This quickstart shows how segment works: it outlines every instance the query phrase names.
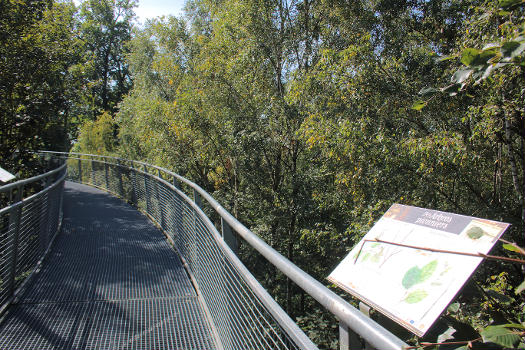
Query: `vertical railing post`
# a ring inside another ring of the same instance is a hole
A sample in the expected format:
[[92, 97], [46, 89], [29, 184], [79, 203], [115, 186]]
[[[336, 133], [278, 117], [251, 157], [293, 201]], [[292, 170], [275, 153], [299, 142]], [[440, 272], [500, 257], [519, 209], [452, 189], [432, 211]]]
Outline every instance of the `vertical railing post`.
[[202, 203], [200, 194], [194, 189], [193, 192], [193, 196], [195, 204], [200, 208], [202, 208]]
[[[177, 246], [181, 247], [182, 221], [183, 210], [182, 208], [181, 199], [177, 192], [175, 190], [175, 199], [174, 208], [176, 217], [175, 220], [175, 225], [173, 235], [174, 235], [173, 239], [177, 241]], [[172, 183], [173, 185], [176, 189], [180, 190], [180, 183], [177, 177], [173, 176], [173, 180]]]
[[238, 241], [236, 235], [233, 231], [230, 225], [221, 217], [221, 221], [222, 235], [223, 239], [225, 242], [235, 254], [237, 254], [238, 248]]
[[122, 169], [121, 165], [120, 160], [117, 160], [117, 164], [118, 180], [119, 181], [118, 188], [119, 194], [121, 198], [124, 198], [123, 182], [122, 177], [122, 173], [121, 169]]
[[108, 164], [106, 160], [104, 162], [105, 178], [106, 190], [110, 191], [109, 187], [109, 183], [108, 168]]
[[[193, 214], [193, 226], [190, 232], [189, 241], [188, 239], [189, 248], [188, 246], [189, 255], [191, 259], [193, 266], [193, 272], [198, 275], [200, 272], [198, 265], [196, 249], [197, 229], [198, 229], [197, 218], [198, 214], [194, 209]], [[201, 209], [202, 203], [200, 194], [194, 189], [193, 192], [193, 196], [195, 204]]]
[[181, 188], [180, 182], [177, 177], [174, 176], [173, 179], [173, 183], [174, 187], [175, 187], [180, 190]]
[[138, 207], [137, 188], [136, 190], [137, 185], [136, 180], [136, 175], [137, 171], [134, 166], [134, 164], [132, 161], [131, 166], [131, 170], [132, 190], [132, 196], [131, 200], [132, 204]]
[[17, 191], [14, 200], [11, 201], [11, 205], [20, 203], [20, 204], [11, 209], [10, 213], [9, 220], [8, 232], [11, 231], [10, 244], [11, 247], [9, 260], [10, 268], [8, 282], [8, 291], [9, 295], [13, 296], [16, 288], [16, 275], [18, 256], [18, 245], [20, 225], [22, 207], [23, 205], [21, 202], [23, 197], [23, 185], [17, 188]]
[[150, 194], [149, 190], [148, 181], [149, 176], [147, 174], [147, 167], [144, 163], [143, 167], [144, 177], [145, 194], [146, 206], [146, 212], [151, 215], [150, 210]]
[[[160, 185], [159, 181], [155, 180], [155, 191], [156, 203], [157, 203], [156, 207], [160, 216], [160, 221], [161, 227], [164, 231], [165, 229], [165, 223], [164, 210], [164, 206], [161, 205], [161, 200], [159, 190], [159, 185]], [[161, 180], [163, 178], [162, 177], [160, 169], [158, 169], [158, 176]]]
[[82, 156], [79, 156], [78, 163], [78, 169], [79, 179], [79, 183], [82, 183], [82, 172], [81, 161], [80, 157]]
[[95, 185], [96, 185], [95, 182], [95, 171], [94, 166], [95, 162], [93, 156], [91, 159], [91, 176], [92, 184]]
[[363, 346], [357, 334], [352, 331], [344, 322], [340, 321], [339, 324], [339, 350], [363, 350]]

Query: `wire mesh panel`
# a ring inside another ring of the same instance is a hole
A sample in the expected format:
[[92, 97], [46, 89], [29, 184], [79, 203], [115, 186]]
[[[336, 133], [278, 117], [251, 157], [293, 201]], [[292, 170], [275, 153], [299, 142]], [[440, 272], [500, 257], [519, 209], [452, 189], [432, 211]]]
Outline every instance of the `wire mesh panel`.
[[67, 179], [92, 185], [113, 193], [148, 214], [172, 240], [190, 270], [204, 300], [220, 341], [225, 349], [285, 349], [316, 348], [311, 341], [306, 347], [296, 340], [299, 333], [305, 338], [304, 333], [294, 324], [294, 332], [288, 332], [273, 315], [277, 312], [284, 313], [275, 302], [270, 309], [264, 300], [271, 299], [268, 295], [261, 296], [262, 287], [258, 285], [259, 289], [254, 290], [255, 278], [242, 265], [224, 241], [213, 225], [196, 204], [174, 186], [175, 179], [169, 174], [164, 174], [157, 168], [141, 163], [106, 157], [76, 155], [69, 157], [62, 155], [67, 161], [69, 171]]
[[47, 173], [0, 187], [1, 202], [6, 204], [0, 211], [0, 310], [4, 310], [15, 295], [17, 290], [38, 265], [58, 231], [62, 218], [62, 200], [66, 166], [62, 165], [56, 169]]

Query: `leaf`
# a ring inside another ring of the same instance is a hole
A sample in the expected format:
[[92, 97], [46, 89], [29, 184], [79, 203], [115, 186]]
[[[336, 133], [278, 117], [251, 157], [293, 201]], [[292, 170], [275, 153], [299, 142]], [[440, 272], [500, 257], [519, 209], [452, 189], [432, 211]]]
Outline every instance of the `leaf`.
[[428, 279], [433, 274], [436, 269], [438, 263], [437, 260], [434, 260], [432, 261], [421, 268], [419, 279], [419, 282], [422, 282]]
[[485, 65], [492, 58], [498, 55], [498, 49], [495, 47], [491, 47], [482, 51], [472, 48], [468, 48], [463, 51], [461, 58], [461, 62], [467, 66], [473, 68]]
[[489, 289], [484, 292], [488, 293], [486, 294], [498, 302], [506, 305], [510, 304], [515, 301], [514, 299], [508, 296], [497, 292], [491, 289]]
[[460, 84], [462, 83], [469, 78], [473, 71], [472, 69], [458, 69], [454, 74], [451, 79], [452, 84], [453, 83]]
[[447, 340], [455, 338], [453, 336], [453, 335], [456, 331], [456, 329], [452, 327], [449, 327], [447, 330], [438, 336], [437, 341], [439, 343], [445, 342]]
[[512, 251], [520, 254], [524, 254], [525, 256], [525, 250], [522, 248], [521, 248], [514, 244], [503, 244], [503, 248], [509, 251]]
[[402, 280], [402, 284], [405, 289], [409, 289], [410, 288], [414, 285], [418, 283], [419, 283], [420, 275], [421, 271], [419, 267], [415, 266], [411, 268], [405, 273], [405, 274]]
[[466, 48], [462, 53], [461, 57], [461, 61], [464, 65], [468, 66], [472, 65], [471, 64], [480, 53], [481, 51], [474, 48]]
[[410, 293], [404, 300], [406, 303], [410, 304], [414, 304], [419, 302], [428, 296], [428, 293], [424, 290], [417, 290], [415, 291]]
[[453, 59], [454, 59], [458, 56], [456, 55], [452, 55], [448, 56], [438, 57], [435, 59], [435, 62], [440, 62], [447, 61]]
[[499, 3], [499, 7], [503, 9], [508, 9], [522, 5], [523, 5], [523, 0], [500, 0]]
[[432, 87], [428, 87], [420, 90], [419, 95], [423, 96], [424, 97], [430, 96], [440, 91], [441, 90]]
[[495, 326], [489, 326], [484, 329], [480, 333], [484, 342], [490, 342], [506, 347], [512, 348], [519, 344], [520, 340], [521, 340], [520, 336], [510, 329], [505, 326], [507, 325], [497, 325]]
[[427, 102], [420, 100], [419, 100], [415, 102], [414, 103], [411, 107], [411, 109], [418, 110], [418, 111], [425, 107], [427, 103]]
[[450, 97], [451, 96], [455, 96], [458, 93], [462, 86], [461, 84], [453, 84], [441, 89], [442, 92], [444, 93], [448, 93]]
[[504, 43], [501, 48], [501, 52], [503, 56], [503, 57], [512, 58], [519, 56], [525, 49], [525, 42], [514, 41], [510, 41]]
[[491, 64], [486, 66], [485, 66], [481, 69], [477, 71], [473, 74], [473, 78], [477, 81], [475, 81], [475, 85], [479, 84], [480, 82], [489, 77], [492, 72], [495, 68], [495, 65]]
[[466, 233], [468, 237], [474, 240], [476, 240], [482, 237], [484, 233], [483, 229], [477, 226], [473, 226], [475, 227], [471, 227]]
[[517, 295], [524, 291], [525, 289], [525, 281], [524, 281], [516, 288], [515, 293]]
[[452, 313], [456, 313], [458, 310], [459, 312], [460, 304], [457, 302], [450, 304], [447, 309], [448, 312]]

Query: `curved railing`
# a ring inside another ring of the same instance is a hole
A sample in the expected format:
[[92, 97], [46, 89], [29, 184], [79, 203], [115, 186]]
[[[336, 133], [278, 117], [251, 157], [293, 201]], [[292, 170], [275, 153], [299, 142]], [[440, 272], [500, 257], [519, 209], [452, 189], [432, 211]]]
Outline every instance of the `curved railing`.
[[62, 211], [63, 186], [66, 175], [66, 164], [62, 164], [53, 170], [37, 176], [22, 180], [0, 187], [0, 202], [3, 206], [0, 210], [0, 314], [5, 311], [32, 274], [36, 270], [47, 253], [61, 225]]
[[[150, 216], [162, 229], [180, 253], [204, 300], [220, 341], [225, 349], [313, 349], [317, 348], [273, 299], [239, 260], [235, 253], [238, 237], [242, 239], [323, 306], [339, 320], [340, 349], [360, 348], [363, 342], [368, 347], [384, 350], [400, 350], [408, 345], [363, 314], [273, 249], [236, 219], [210, 195], [195, 183], [166, 169], [141, 162], [105, 156], [57, 152], [43, 152], [66, 160], [68, 167], [68, 179], [102, 188], [128, 201]], [[220, 219], [221, 233], [201, 209], [201, 200], [206, 201]], [[182, 183], [193, 192], [193, 201], [181, 189]]]

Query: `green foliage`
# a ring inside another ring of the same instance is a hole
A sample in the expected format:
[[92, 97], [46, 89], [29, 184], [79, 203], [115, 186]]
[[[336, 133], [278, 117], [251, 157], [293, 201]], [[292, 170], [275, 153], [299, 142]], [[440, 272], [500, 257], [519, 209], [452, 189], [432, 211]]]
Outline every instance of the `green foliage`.
[[21, 1], [5, 0], [0, 3], [0, 56], [2, 60], [0, 68], [0, 158], [4, 167], [12, 172], [32, 171], [32, 156], [31, 151], [43, 148], [66, 150], [69, 146], [68, 133], [69, 129], [70, 109], [68, 81], [71, 77], [69, 69], [80, 60], [79, 49], [82, 45], [72, 34], [76, 24], [73, 16], [75, 9], [71, 2], [35, 1]]
[[[362, 1], [198, 0], [188, 2], [186, 19], [171, 17], [157, 18], [136, 29], [130, 41], [133, 2], [84, 2], [80, 17], [80, 34], [85, 39], [84, 60], [69, 69], [70, 77], [81, 77], [72, 97], [72, 112], [82, 120], [98, 118], [83, 125], [76, 148], [89, 153], [114, 153], [171, 168], [199, 183], [268, 243], [321, 281], [393, 202], [397, 202], [508, 222], [514, 225], [507, 234], [509, 240], [520, 241], [524, 227], [524, 145], [523, 1]], [[447, 331], [432, 335], [428, 341], [460, 341], [459, 349], [488, 331], [491, 341], [500, 341], [494, 330], [485, 327], [523, 323], [523, 302], [515, 295], [524, 292], [522, 272], [505, 264], [485, 262], [441, 319]], [[292, 283], [263, 264], [263, 260], [241, 244], [240, 256], [283, 306], [323, 348], [333, 348], [338, 341], [330, 319]], [[416, 303], [426, 296], [421, 284], [436, 270], [436, 261], [409, 269], [401, 282], [407, 288], [406, 303]], [[496, 253], [512, 256], [523, 253], [517, 245], [497, 246]], [[503, 340], [507, 334], [503, 326], [497, 328]], [[474, 230], [469, 234], [473, 240], [483, 233]], [[363, 257], [370, 261], [377, 257], [372, 254]], [[480, 339], [472, 346], [484, 347]], [[112, 28], [106, 18], [116, 22]]]
[[75, 144], [72, 150], [73, 152], [77, 152], [91, 154], [112, 155], [116, 150], [116, 139], [115, 137], [117, 125], [114, 121], [112, 116], [109, 113], [105, 112], [98, 117], [95, 121], [87, 121], [81, 126], [80, 130], [78, 143]]

